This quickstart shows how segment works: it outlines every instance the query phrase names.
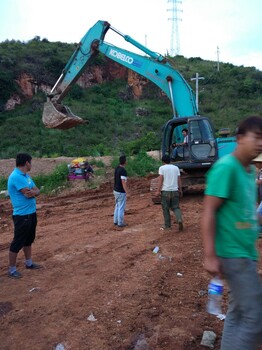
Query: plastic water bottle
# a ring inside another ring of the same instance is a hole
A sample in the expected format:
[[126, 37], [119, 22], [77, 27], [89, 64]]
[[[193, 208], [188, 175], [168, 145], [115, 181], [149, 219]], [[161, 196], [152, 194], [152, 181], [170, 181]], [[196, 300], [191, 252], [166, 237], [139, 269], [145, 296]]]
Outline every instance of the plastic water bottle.
[[216, 277], [212, 278], [208, 286], [208, 297], [207, 308], [207, 312], [211, 314], [216, 315], [222, 314], [221, 303], [222, 305], [223, 287], [223, 283], [219, 277]]
[[157, 246], [153, 249], [153, 253], [156, 254], [159, 252], [159, 247]]

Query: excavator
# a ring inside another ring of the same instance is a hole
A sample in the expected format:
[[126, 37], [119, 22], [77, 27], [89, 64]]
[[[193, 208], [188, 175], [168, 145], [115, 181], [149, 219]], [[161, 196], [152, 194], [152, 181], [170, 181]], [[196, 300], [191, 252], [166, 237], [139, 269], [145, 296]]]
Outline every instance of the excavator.
[[[204, 183], [204, 174], [221, 155], [228, 153], [235, 147], [235, 138], [224, 138], [216, 139], [214, 129], [209, 119], [199, 115], [194, 94], [190, 86], [183, 77], [164, 56], [150, 50], [129, 36], [122, 33], [113, 27], [106, 21], [99, 20], [93, 27], [92, 26], [81, 40], [62, 72], [59, 78], [47, 96], [47, 102], [45, 103], [42, 120], [46, 127], [64, 130], [88, 122], [73, 114], [67, 106], [62, 105], [62, 101], [72, 86], [79, 78], [87, 66], [91, 64], [97, 55], [101, 54], [150, 80], [162, 90], [170, 100], [172, 109], [172, 117], [163, 128], [162, 147], [162, 154], [169, 154], [172, 162], [180, 168], [183, 174], [183, 187]], [[134, 53], [105, 42], [105, 36], [110, 29], [122, 37], [126, 41], [143, 52], [145, 55]], [[182, 130], [188, 129], [187, 143], [183, 146], [178, 146], [175, 157], [171, 145], [183, 143]]]

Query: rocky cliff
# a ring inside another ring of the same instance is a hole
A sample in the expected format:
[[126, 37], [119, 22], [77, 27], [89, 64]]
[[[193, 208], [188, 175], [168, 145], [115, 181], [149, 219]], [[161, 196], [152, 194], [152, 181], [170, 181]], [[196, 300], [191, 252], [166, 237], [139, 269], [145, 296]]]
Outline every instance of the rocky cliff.
[[[121, 79], [127, 82], [127, 89], [135, 99], [139, 99], [142, 95], [144, 86], [148, 83], [148, 80], [136, 73], [124, 67], [113, 61], [106, 58], [105, 60], [105, 64], [101, 65], [94, 65], [87, 68], [76, 83], [83, 88], [86, 89], [97, 84], [100, 84], [107, 81], [112, 81], [116, 79]], [[16, 82], [19, 86], [21, 90], [21, 94], [17, 94], [10, 97], [5, 106], [6, 110], [14, 109], [16, 105], [21, 104], [23, 100], [32, 98], [37, 92], [41, 91], [46, 93], [51, 90], [52, 86], [48, 86], [38, 82], [36, 77], [23, 73]], [[60, 72], [58, 72], [59, 77]]]

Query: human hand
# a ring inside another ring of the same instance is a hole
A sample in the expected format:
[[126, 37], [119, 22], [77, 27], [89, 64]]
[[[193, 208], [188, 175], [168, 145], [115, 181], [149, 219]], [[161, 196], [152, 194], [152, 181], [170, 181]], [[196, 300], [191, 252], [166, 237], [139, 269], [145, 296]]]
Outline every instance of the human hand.
[[40, 190], [36, 188], [31, 189], [27, 188], [26, 188], [23, 190], [23, 194], [26, 196], [24, 197], [31, 198], [38, 196], [40, 194]]
[[222, 269], [221, 264], [217, 256], [213, 255], [215, 256], [205, 257], [204, 260], [204, 269], [212, 275], [222, 277]]
[[28, 188], [24, 190], [23, 193], [27, 198], [31, 198], [35, 196], [34, 190]]

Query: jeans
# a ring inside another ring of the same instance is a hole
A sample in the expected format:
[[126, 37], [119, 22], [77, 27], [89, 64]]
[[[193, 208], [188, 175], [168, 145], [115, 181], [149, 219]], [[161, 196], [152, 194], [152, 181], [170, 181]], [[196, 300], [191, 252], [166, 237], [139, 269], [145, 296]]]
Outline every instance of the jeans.
[[224, 276], [228, 284], [230, 290], [229, 301], [229, 305], [225, 321], [224, 326], [221, 344], [221, 350], [257, 350], [262, 340], [262, 285], [260, 277], [257, 272], [257, 262], [246, 258], [237, 258], [231, 259], [221, 258], [222, 267]]
[[257, 209], [257, 213], [260, 215], [262, 215], [262, 201], [261, 201]]
[[126, 193], [123, 193], [114, 191], [113, 193], [115, 198], [115, 202], [114, 217], [114, 223], [119, 225], [123, 225], [124, 223], [124, 216], [126, 204]]
[[182, 222], [182, 218], [181, 211], [179, 207], [179, 192], [177, 191], [161, 191], [161, 203], [163, 212], [165, 227], [167, 228], [171, 227], [170, 209], [173, 211], [176, 217], [177, 222]]
[[258, 218], [259, 224], [259, 231], [261, 235], [262, 232], [262, 201], [261, 201], [257, 209]]
[[177, 146], [179, 147], [175, 147], [173, 150], [172, 158], [175, 158], [173, 159], [177, 158], [179, 152], [179, 156], [182, 157], [183, 157], [183, 146]]
[[171, 157], [174, 159], [177, 159], [175, 158], [179, 157], [184, 159], [189, 156], [189, 150], [188, 145], [183, 145], [175, 147], [172, 151], [172, 153]]

